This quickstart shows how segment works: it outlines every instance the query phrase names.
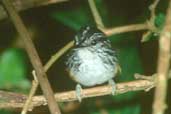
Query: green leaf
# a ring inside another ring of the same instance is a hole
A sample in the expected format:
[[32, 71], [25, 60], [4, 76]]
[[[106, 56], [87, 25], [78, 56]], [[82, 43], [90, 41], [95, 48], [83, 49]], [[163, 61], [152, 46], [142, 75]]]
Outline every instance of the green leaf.
[[0, 114], [12, 114], [12, 112], [10, 111], [4, 110], [0, 110]]
[[28, 89], [30, 86], [30, 82], [26, 79], [27, 73], [27, 66], [25, 62], [26, 60], [25, 55], [22, 50], [13, 48], [11, 49], [9, 49], [2, 53], [0, 57], [0, 89]]
[[155, 25], [161, 30], [163, 28], [165, 21], [165, 14], [161, 13], [160, 13], [156, 16], [155, 21]]

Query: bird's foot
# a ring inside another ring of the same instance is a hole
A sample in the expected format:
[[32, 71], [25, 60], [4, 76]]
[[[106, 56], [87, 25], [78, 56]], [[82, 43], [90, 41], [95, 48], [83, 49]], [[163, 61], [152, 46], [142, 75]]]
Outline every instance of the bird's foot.
[[112, 95], [115, 95], [116, 87], [116, 86], [115, 82], [111, 79], [108, 81], [109, 85], [113, 86], [112, 87]]
[[80, 84], [77, 84], [76, 87], [76, 95], [79, 102], [83, 101], [82, 100], [81, 94], [82, 90], [82, 88]]

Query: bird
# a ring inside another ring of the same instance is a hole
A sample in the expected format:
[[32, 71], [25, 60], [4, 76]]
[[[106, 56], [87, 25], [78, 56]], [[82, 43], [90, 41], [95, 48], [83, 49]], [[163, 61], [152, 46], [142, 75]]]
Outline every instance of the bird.
[[80, 29], [76, 34], [74, 38], [74, 45], [72, 49], [67, 53], [67, 58], [65, 62], [66, 66], [66, 70], [69, 74], [69, 75], [73, 80], [77, 82], [76, 89], [76, 95], [80, 103], [82, 99], [81, 96], [82, 86], [89, 87], [101, 84], [108, 82], [112, 87], [112, 95], [116, 94], [115, 93], [116, 87], [115, 83], [113, 79], [121, 70], [120, 65], [119, 65], [116, 51], [113, 49], [110, 41], [107, 37], [102, 31], [95, 27], [89, 26], [85, 26]]

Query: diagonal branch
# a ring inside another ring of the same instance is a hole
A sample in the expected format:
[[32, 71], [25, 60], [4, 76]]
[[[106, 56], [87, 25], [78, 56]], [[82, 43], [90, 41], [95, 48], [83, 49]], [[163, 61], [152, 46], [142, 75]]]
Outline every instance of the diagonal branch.
[[18, 32], [22, 39], [25, 46], [25, 48], [27, 52], [33, 66], [37, 74], [37, 78], [39, 82], [44, 95], [48, 103], [51, 114], [60, 114], [60, 110], [56, 102], [55, 101], [54, 95], [49, 83], [47, 76], [45, 72], [37, 52], [33, 43], [28, 32], [21, 19], [17, 13], [10, 0], [2, 0], [2, 2], [4, 5], [7, 11], [8, 12], [10, 17]]

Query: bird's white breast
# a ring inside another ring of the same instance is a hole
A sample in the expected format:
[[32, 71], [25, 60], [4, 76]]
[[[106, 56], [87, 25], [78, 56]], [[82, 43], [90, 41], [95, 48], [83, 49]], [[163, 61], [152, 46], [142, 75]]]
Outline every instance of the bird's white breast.
[[81, 64], [79, 66], [77, 71], [71, 70], [72, 76], [80, 83], [85, 86], [92, 86], [97, 84], [101, 84], [107, 81], [112, 78], [115, 74], [114, 67], [112, 66], [106, 67], [101, 59], [96, 52], [88, 50], [90, 49], [88, 48], [83, 48], [78, 50], [78, 55], [76, 55], [80, 58]]

